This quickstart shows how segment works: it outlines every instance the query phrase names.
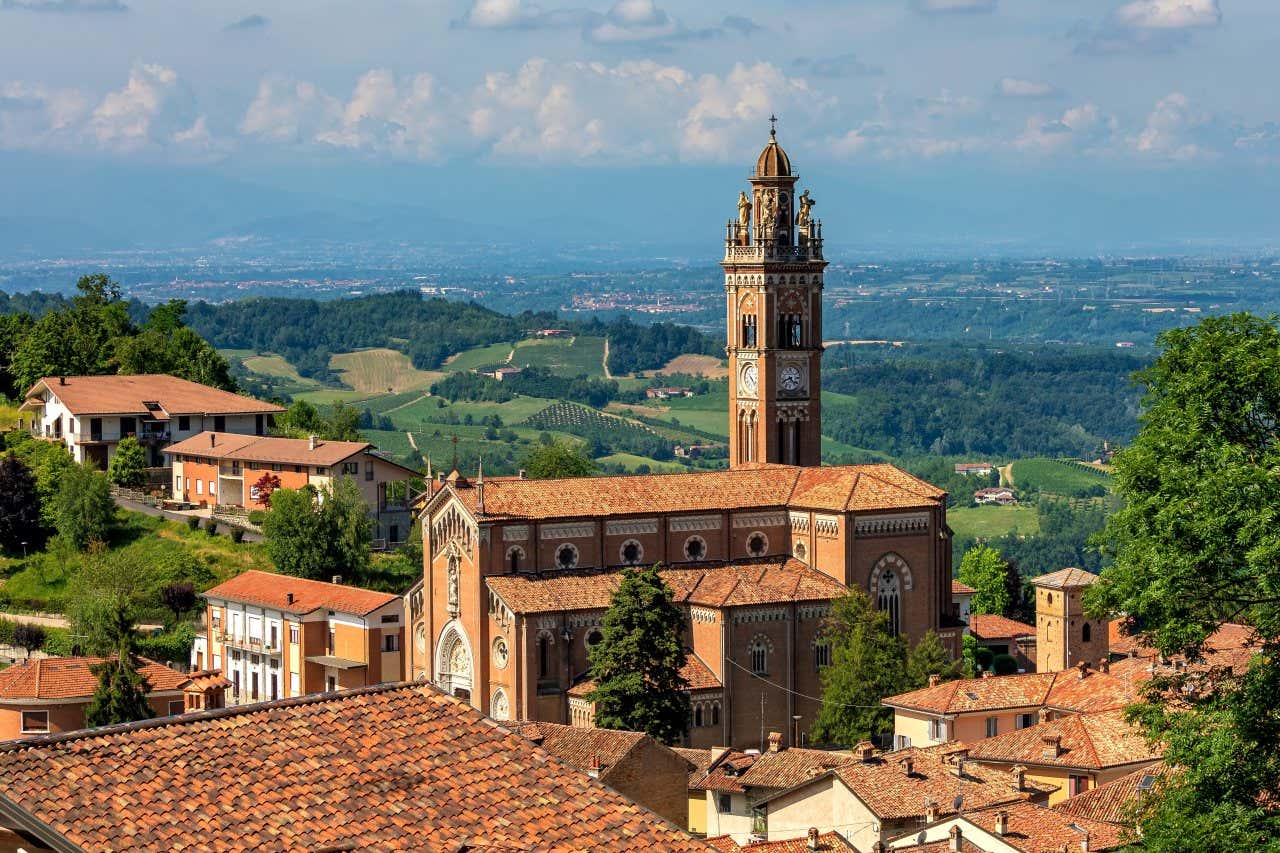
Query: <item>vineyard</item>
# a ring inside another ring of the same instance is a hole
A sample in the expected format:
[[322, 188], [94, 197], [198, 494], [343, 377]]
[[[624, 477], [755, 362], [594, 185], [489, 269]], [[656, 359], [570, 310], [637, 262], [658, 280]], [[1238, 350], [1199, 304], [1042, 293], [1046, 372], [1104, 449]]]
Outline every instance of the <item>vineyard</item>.
[[596, 458], [618, 452], [631, 453], [659, 460], [668, 460], [673, 457], [674, 441], [659, 435], [650, 428], [573, 403], [556, 402], [525, 420], [524, 426], [539, 430], [564, 432], [587, 439], [587, 453]]

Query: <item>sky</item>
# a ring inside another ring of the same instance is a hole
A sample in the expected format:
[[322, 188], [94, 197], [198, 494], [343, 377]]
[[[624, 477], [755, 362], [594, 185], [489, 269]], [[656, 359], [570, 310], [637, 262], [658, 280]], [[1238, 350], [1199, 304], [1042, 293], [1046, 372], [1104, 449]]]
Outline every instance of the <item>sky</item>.
[[555, 239], [557, 222], [583, 240], [594, 221], [609, 238], [669, 241], [720, 228], [776, 114], [780, 140], [818, 199], [818, 212], [847, 226], [852, 244], [1057, 247], [1093, 252], [1153, 245], [1271, 247], [1278, 243], [1280, 181], [1280, 5], [1271, 0], [748, 0], [731, 4], [674, 0], [225, 0], [0, 0], [0, 178], [19, 188], [0, 202], [0, 220], [88, 221], [83, 205], [118, 205], [138, 242], [163, 241], [164, 218], [142, 215], [129, 187], [145, 188], [149, 207], [193, 204], [164, 194], [164, 185], [199, 179], [200, 193], [221, 212], [211, 231], [249, 227], [255, 211], [409, 205], [425, 218], [457, 218], [493, 229], [505, 222], [539, 222], [538, 240]]

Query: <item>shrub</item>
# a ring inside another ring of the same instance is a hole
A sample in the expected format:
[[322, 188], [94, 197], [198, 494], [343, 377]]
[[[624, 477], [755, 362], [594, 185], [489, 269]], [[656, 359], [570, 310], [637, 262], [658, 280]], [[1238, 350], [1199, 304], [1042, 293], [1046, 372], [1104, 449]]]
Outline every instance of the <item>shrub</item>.
[[15, 645], [15, 641], [16, 623], [7, 619], [4, 619], [0, 621], [0, 643], [8, 645]]
[[979, 647], [974, 654], [980, 670], [987, 670], [991, 668], [993, 664], [994, 654], [989, 648], [983, 647]]
[[268, 515], [267, 511], [258, 509], [248, 511], [247, 518], [250, 523], [256, 526], [261, 526], [266, 519]]
[[186, 520], [187, 527], [194, 532], [199, 528], [200, 520], [197, 516], [188, 516]]
[[69, 629], [59, 628], [47, 628], [45, 641], [42, 650], [50, 656], [68, 656], [74, 654], [76, 650]]
[[211, 537], [216, 535], [218, 531], [218, 522], [211, 518], [206, 521], [204, 529], [206, 534]]
[[1017, 673], [1018, 669], [1018, 665], [1016, 659], [1012, 656], [1008, 654], [999, 654], [994, 656], [992, 663], [992, 669], [996, 675], [1009, 675]]
[[239, 528], [233, 528], [230, 535], [233, 542], [239, 544], [243, 542], [245, 531]]
[[26, 650], [29, 656], [31, 652], [42, 647], [46, 641], [46, 631], [41, 625], [22, 622], [15, 625], [13, 644]]

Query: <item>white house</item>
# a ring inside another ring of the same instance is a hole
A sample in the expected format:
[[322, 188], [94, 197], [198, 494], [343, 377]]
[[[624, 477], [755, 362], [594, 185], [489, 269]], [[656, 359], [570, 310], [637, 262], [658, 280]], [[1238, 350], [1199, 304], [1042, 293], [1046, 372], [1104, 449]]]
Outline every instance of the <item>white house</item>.
[[21, 409], [35, 413], [31, 430], [40, 437], [64, 442], [77, 462], [92, 461], [104, 470], [122, 437], [134, 436], [148, 448], [148, 464], [153, 467], [165, 466], [164, 450], [171, 444], [206, 430], [265, 436], [275, 415], [285, 411], [279, 406], [168, 375], [112, 375], [108, 376], [42, 377], [27, 393]]

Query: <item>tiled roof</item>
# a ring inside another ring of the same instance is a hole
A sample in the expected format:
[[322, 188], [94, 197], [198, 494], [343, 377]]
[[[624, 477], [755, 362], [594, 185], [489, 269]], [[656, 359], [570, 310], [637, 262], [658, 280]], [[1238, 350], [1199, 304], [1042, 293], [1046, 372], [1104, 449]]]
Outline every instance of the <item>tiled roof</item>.
[[952, 584], [952, 595], [972, 595], [976, 594], [977, 590], [965, 584], [953, 579]]
[[[1256, 629], [1251, 626], [1235, 623], [1223, 623], [1216, 632], [1205, 641], [1204, 666], [1232, 666], [1245, 664], [1259, 648]], [[1111, 620], [1108, 626], [1110, 654], [1135, 656], [1149, 659], [1157, 656], [1156, 650], [1143, 643], [1142, 637], [1127, 633], [1124, 619]]]
[[1037, 633], [1035, 627], [1000, 615], [992, 614], [971, 614], [969, 623], [970, 631], [977, 639], [999, 639], [1014, 638], [1024, 636], [1033, 636]]
[[887, 705], [937, 714], [957, 714], [1013, 708], [1038, 707], [1043, 704], [1055, 680], [1054, 673], [1030, 673], [986, 678], [956, 680], [885, 698], [882, 702]]
[[[661, 570], [661, 575], [672, 588], [676, 602], [713, 607], [727, 607], [798, 601], [819, 601], [840, 597], [847, 591], [843, 584], [793, 558], [780, 556], [732, 563], [711, 563], [687, 565]], [[514, 574], [485, 577], [485, 582], [513, 612], [520, 613], [606, 609], [622, 575], [622, 570], [573, 570], [530, 574]]]
[[593, 760], [598, 762], [597, 770], [602, 775], [621, 761], [638, 745], [650, 737], [646, 733], [592, 728], [581, 728], [560, 724], [540, 722], [515, 724], [512, 729], [558, 758], [582, 772], [592, 769]]
[[1043, 704], [1047, 707], [1058, 710], [1082, 713], [1122, 708], [1138, 698], [1131, 679], [1122, 678], [1109, 672], [1087, 669], [1082, 672], [1078, 667], [1057, 673], [1052, 687]]
[[[951, 754], [964, 745], [953, 743], [925, 748], [913, 747], [874, 757], [869, 762], [851, 761], [834, 770], [834, 774], [882, 820], [922, 819], [926, 812], [925, 802], [930, 800], [937, 804], [940, 818], [955, 813], [953, 804], [956, 796], [963, 796], [963, 808], [967, 811], [1005, 803], [1020, 802], [1034, 795], [1044, 795], [1056, 789], [1026, 778], [1023, 791], [1014, 790], [1009, 772], [982, 766], [973, 761], [965, 761], [963, 778], [956, 776], [956, 763]], [[905, 758], [911, 761], [911, 774], [906, 773]]]
[[315, 449], [310, 449], [310, 440], [265, 436], [250, 436], [225, 433], [203, 432], [168, 447], [166, 453], [211, 459], [331, 467], [371, 447], [368, 442], [347, 442], [318, 440]]
[[[970, 756], [979, 761], [1099, 770], [1160, 759], [1162, 751], [1148, 745], [1141, 731], [1127, 723], [1120, 709], [1083, 714], [1076, 714], [975, 742], [971, 747]], [[1048, 755], [1043, 738], [1052, 736], [1060, 737], [1060, 747], [1058, 756]]]
[[787, 748], [776, 752], [770, 751], [764, 753], [741, 775], [741, 783], [748, 788], [784, 789], [792, 787], [823, 772], [854, 760], [852, 754], [846, 751], [830, 751], [801, 748]]
[[[1053, 809], [1026, 802], [1018, 802], [965, 812], [959, 819], [950, 819], [941, 826], [935, 826], [929, 835], [940, 835], [948, 824], [959, 826], [965, 851], [973, 850], [982, 853], [989, 848], [973, 841], [983, 836], [976, 830], [997, 837], [1003, 845], [1023, 853], [1047, 853], [1066, 850], [1081, 851], [1081, 842], [1087, 838], [1089, 851], [1109, 851], [1124, 846], [1124, 837], [1120, 828], [1114, 825], [1089, 819], [1073, 819]], [[913, 844], [897, 847], [905, 853], [920, 851], [951, 851], [949, 837], [927, 842], [923, 847]], [[998, 816], [1003, 813], [1006, 819], [1005, 832], [1000, 836], [996, 831]], [[915, 838], [917, 832], [913, 830], [890, 843]]]
[[1032, 581], [1035, 586], [1058, 589], [1086, 587], [1091, 585], [1099, 580], [1099, 576], [1078, 568], [1066, 568], [1058, 571], [1033, 578]]
[[690, 785], [690, 789], [724, 792], [745, 792], [745, 788], [741, 781], [741, 777], [759, 757], [756, 753], [749, 754], [734, 750], [726, 752], [714, 765], [701, 780]]
[[279, 851], [337, 849], [440, 851], [465, 849], [547, 851], [706, 850], [705, 844], [428, 684], [387, 685], [257, 704], [19, 742], [0, 748], [0, 794], [83, 849], [149, 851], [196, 849], [207, 851]]
[[[724, 685], [707, 666], [693, 651], [687, 649], [685, 662], [681, 668], [680, 674], [688, 684], [690, 691], [713, 689], [721, 689]], [[584, 698], [595, 689], [595, 682], [588, 678], [576, 683], [567, 691], [568, 695]]]
[[[614, 476], [550, 480], [492, 478], [486, 482], [484, 515], [489, 518], [539, 519], [732, 510], [792, 506], [828, 511], [908, 509], [934, 507], [946, 493], [889, 465], [805, 467], [756, 464], [727, 470], [684, 473]], [[455, 495], [478, 516], [478, 490], [472, 481], [454, 488]]]
[[735, 842], [732, 837], [727, 835], [708, 838], [707, 842], [714, 848], [725, 853], [737, 853], [737, 851], [749, 851], [749, 853], [810, 853], [815, 850], [819, 853], [859, 853], [856, 849], [835, 832], [827, 832], [818, 836], [816, 847], [810, 846], [807, 837], [770, 841], [763, 841], [740, 845]]
[[142, 415], [149, 412], [146, 402], [156, 402], [170, 417], [182, 414], [282, 413], [283, 407], [172, 376], [158, 374], [154, 375], [66, 376], [64, 385], [57, 377], [46, 377], [38, 381], [27, 394], [28, 399], [37, 395], [42, 387], [55, 397], [74, 415], [102, 414]]
[[[97, 687], [97, 679], [90, 667], [106, 660], [98, 657], [50, 657], [24, 661], [0, 672], [0, 701], [9, 701], [33, 699], [51, 700], [62, 699], [80, 699], [91, 697]], [[147, 678], [152, 692], [177, 691], [189, 680], [186, 675], [156, 662], [144, 659], [138, 671]]]
[[1071, 817], [1082, 818], [1119, 825], [1128, 825], [1134, 810], [1147, 791], [1169, 776], [1171, 771], [1163, 762], [1130, 773], [1059, 803], [1053, 807], [1055, 811]]
[[[397, 595], [372, 591], [352, 586], [342, 585], [255, 570], [248, 570], [202, 593], [207, 598], [229, 599], [263, 605], [294, 613], [306, 613], [322, 608], [358, 615], [363, 615], [400, 599]], [[288, 595], [294, 596], [291, 603]]]
[[674, 751], [688, 762], [690, 766], [689, 777], [690, 786], [700, 781], [710, 768], [713, 753], [712, 749], [700, 749], [673, 747]]

